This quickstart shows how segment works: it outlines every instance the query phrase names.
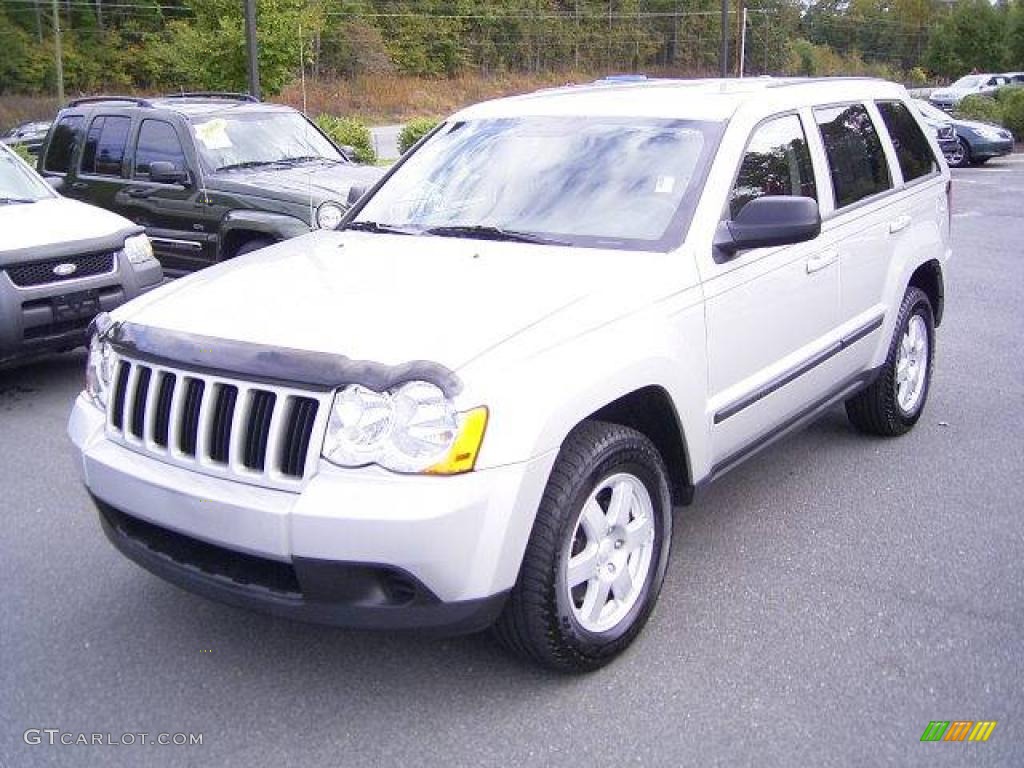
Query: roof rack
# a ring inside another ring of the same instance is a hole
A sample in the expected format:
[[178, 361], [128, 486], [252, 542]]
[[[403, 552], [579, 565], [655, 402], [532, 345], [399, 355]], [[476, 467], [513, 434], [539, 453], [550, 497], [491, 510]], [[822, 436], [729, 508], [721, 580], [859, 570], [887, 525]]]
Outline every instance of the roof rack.
[[169, 94], [161, 98], [173, 99], [182, 98], [210, 98], [240, 101], [254, 103], [259, 103], [259, 99], [247, 93], [208, 91], [196, 91], [194, 92], [185, 92]]
[[153, 105], [147, 99], [129, 96], [125, 96], [104, 95], [102, 96], [84, 97], [73, 99], [68, 102], [68, 107], [74, 107], [86, 104], [94, 103], [115, 102], [131, 103], [143, 107], [152, 107]]

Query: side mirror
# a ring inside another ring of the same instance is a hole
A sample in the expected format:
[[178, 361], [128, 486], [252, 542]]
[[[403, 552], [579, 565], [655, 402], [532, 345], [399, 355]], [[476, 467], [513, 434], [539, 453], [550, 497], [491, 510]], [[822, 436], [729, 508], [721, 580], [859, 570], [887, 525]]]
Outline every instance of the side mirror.
[[63, 189], [64, 185], [64, 177], [45, 177], [46, 183], [50, 186], [52, 190], [59, 193]]
[[347, 145], [339, 145], [338, 149], [345, 157], [348, 161], [355, 163], [356, 159], [357, 152], [354, 146]]
[[154, 161], [150, 164], [149, 173], [150, 181], [158, 183], [186, 185], [190, 184], [188, 171], [176, 169], [172, 163], [165, 161]]
[[347, 199], [348, 206], [351, 207], [363, 197], [367, 191], [368, 187], [360, 185], [355, 185], [349, 188]]
[[792, 244], [811, 240], [819, 235], [821, 228], [820, 212], [816, 201], [812, 198], [796, 196], [763, 196], [749, 201], [731, 221], [720, 222], [714, 244], [722, 252], [731, 255], [739, 250]]

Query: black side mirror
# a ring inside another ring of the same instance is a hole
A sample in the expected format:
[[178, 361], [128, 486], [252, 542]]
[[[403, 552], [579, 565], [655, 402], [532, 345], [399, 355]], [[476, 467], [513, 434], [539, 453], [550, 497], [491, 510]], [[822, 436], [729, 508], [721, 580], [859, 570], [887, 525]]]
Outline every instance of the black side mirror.
[[176, 169], [172, 163], [165, 161], [154, 161], [150, 164], [149, 171], [150, 181], [158, 183], [186, 185], [190, 184], [188, 171]]
[[347, 198], [347, 202], [349, 207], [353, 206], [357, 202], [364, 196], [368, 188], [365, 186], [359, 185], [350, 187]]
[[790, 196], [763, 196], [749, 201], [731, 221], [720, 222], [714, 244], [720, 251], [730, 255], [740, 250], [787, 245], [811, 240], [819, 235], [821, 228], [820, 212], [816, 201], [810, 197]]
[[355, 163], [356, 161], [357, 150], [353, 146], [347, 145], [339, 145], [337, 148], [348, 161]]

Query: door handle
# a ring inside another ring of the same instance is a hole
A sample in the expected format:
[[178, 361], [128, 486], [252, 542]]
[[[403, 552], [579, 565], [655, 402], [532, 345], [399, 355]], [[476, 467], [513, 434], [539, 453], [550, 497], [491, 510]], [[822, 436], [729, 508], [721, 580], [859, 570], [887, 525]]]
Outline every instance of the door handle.
[[816, 254], [808, 259], [806, 263], [806, 270], [808, 274], [815, 273], [834, 263], [839, 258], [839, 249], [832, 249]]
[[911, 216], [903, 215], [889, 222], [889, 230], [890, 234], [896, 233], [906, 228], [911, 223]]
[[126, 190], [126, 195], [132, 198], [141, 198], [148, 197], [152, 192], [152, 190], [148, 188], [130, 188]]
[[76, 190], [81, 190], [86, 189], [88, 185], [83, 182], [76, 181], [71, 184], [71, 189]]

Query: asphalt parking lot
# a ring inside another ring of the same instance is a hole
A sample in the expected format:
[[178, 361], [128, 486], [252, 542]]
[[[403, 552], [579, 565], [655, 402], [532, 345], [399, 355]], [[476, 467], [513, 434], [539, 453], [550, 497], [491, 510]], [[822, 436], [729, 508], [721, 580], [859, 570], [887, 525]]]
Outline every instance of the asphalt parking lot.
[[[552, 676], [507, 657], [484, 637], [438, 640], [403, 635], [354, 633], [272, 619], [211, 603], [168, 585], [125, 560], [105, 540], [77, 476], [65, 429], [67, 414], [81, 383], [84, 353], [72, 353], [0, 375], [0, 564], [0, 766], [174, 765], [491, 766], [613, 765], [786, 766], [1024, 766], [1024, 367], [1020, 348], [1024, 330], [1024, 155], [954, 173], [954, 261], [949, 275], [947, 315], [939, 332], [936, 374], [925, 415], [915, 431], [900, 440], [869, 439], [851, 432], [840, 409], [733, 472], [679, 514], [671, 565], [658, 609], [638, 643], [612, 667], [583, 678]], [[28, 746], [22, 736], [30, 727], [70, 733], [202, 733], [200, 746]], [[997, 720], [987, 744], [919, 742], [931, 720]]]

